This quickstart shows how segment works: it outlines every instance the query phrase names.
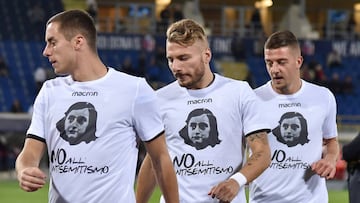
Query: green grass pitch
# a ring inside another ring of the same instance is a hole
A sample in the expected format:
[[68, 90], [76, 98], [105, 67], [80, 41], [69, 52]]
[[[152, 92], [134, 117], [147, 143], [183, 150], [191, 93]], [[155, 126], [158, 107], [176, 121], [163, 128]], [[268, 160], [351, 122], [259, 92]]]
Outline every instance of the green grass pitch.
[[[40, 191], [32, 192], [28, 193], [21, 190], [18, 185], [18, 182], [14, 180], [5, 181], [1, 179], [0, 184], [0, 195], [1, 203], [47, 203], [47, 198], [48, 184], [45, 188], [38, 190]], [[348, 194], [347, 190], [334, 190], [329, 192], [329, 203], [348, 203]], [[149, 203], [158, 203], [161, 192], [157, 187]]]

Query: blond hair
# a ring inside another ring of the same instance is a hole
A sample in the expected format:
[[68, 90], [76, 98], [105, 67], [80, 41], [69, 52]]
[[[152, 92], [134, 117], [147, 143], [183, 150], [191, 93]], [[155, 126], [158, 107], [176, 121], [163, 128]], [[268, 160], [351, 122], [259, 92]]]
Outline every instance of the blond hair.
[[177, 43], [184, 46], [188, 46], [192, 45], [198, 40], [205, 42], [208, 46], [208, 41], [205, 32], [204, 28], [198, 23], [190, 19], [183, 19], [181, 20], [176, 22], [170, 25], [166, 33], [167, 41], [174, 43]]

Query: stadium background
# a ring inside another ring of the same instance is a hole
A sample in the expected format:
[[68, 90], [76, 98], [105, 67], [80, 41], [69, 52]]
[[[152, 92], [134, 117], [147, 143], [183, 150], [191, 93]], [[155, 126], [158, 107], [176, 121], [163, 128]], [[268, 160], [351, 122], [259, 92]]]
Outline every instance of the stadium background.
[[[202, 21], [207, 29], [213, 53], [212, 68], [217, 72], [237, 79], [246, 80], [251, 76], [252, 86], [256, 87], [263, 84], [269, 79], [263, 62], [262, 49], [263, 42], [270, 33], [279, 29], [291, 29], [300, 39], [306, 64], [313, 62], [320, 64], [326, 77], [330, 79], [335, 71], [342, 79], [348, 75], [352, 76], [354, 88], [351, 94], [335, 93], [338, 105], [338, 117], [339, 137], [342, 143], [347, 142], [353, 138], [360, 129], [359, 87], [360, 83], [360, 43], [358, 39], [360, 16], [357, 6], [358, 1], [352, 0], [341, 1], [335, 0], [308, 1], [304, 0], [291, 1], [287, 0], [245, 0], [241, 1], [235, 0], [172, 0], [144, 0], [140, 1], [124, 0], [98, 0], [96, 21], [99, 32], [98, 45], [99, 55], [107, 65], [121, 70], [128, 59], [135, 69], [134, 74], [139, 74], [146, 77], [154, 88], [161, 86], [173, 80], [167, 69], [166, 60], [164, 56], [165, 33], [158, 30], [161, 11], [169, 5], [172, 10], [174, 5], [190, 5], [190, 8], [197, 8], [196, 12], [185, 12]], [[0, 143], [12, 152], [6, 154], [7, 166], [2, 163], [2, 170], [11, 169], [15, 158], [22, 144], [25, 130], [30, 122], [30, 116], [27, 112], [33, 102], [37, 92], [34, 77], [35, 70], [39, 67], [44, 67], [52, 78], [52, 69], [46, 58], [41, 55], [44, 47], [44, 24], [38, 28], [27, 15], [34, 5], [38, 5], [44, 10], [44, 20], [60, 11], [74, 8], [87, 9], [86, 0], [11, 0], [0, 0], [0, 54], [4, 59], [9, 69], [9, 76], [0, 78]], [[331, 50], [336, 50], [342, 58], [342, 65], [335, 68], [328, 67], [326, 60]], [[11, 105], [15, 99], [19, 100], [24, 112], [15, 114], [10, 112]], [[261, 31], [252, 19], [255, 10], [259, 11]], [[153, 72], [150, 65], [152, 60], [157, 60], [158, 70]], [[337, 177], [341, 181], [347, 177], [343, 170]], [[351, 29], [349, 27], [350, 19], [354, 20]], [[5, 160], [4, 153], [0, 153], [0, 157]], [[343, 167], [343, 162], [338, 165]]]

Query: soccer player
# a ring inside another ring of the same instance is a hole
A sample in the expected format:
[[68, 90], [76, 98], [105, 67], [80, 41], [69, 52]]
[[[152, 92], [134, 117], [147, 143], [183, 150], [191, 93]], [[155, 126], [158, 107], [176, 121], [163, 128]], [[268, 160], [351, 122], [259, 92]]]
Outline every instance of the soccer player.
[[[157, 94], [160, 99], [162, 117], [165, 127], [166, 140], [178, 180], [180, 202], [197, 203], [234, 202], [232, 203], [246, 202], [244, 186], [255, 178], [267, 168], [270, 162], [270, 152], [267, 139], [269, 127], [263, 119], [259, 106], [259, 100], [247, 82], [234, 80], [214, 73], [210, 70], [211, 51], [203, 27], [193, 20], [185, 19], [174, 23], [167, 29], [166, 54], [169, 67], [175, 77], [176, 81], [158, 90]], [[147, 203], [155, 184], [155, 180], [151, 172], [152, 167], [149, 161], [149, 156], [146, 156], [138, 176], [137, 203]], [[245, 139], [252, 152], [250, 157], [245, 164], [244, 155]]]
[[287, 203], [292, 202], [323, 203], [328, 202], [328, 195], [325, 180], [333, 178], [336, 171], [336, 163], [339, 153], [339, 145], [337, 139], [336, 108], [336, 102], [332, 93], [326, 88], [305, 81], [300, 78], [300, 71], [303, 61], [298, 40], [291, 31], [280, 31], [272, 34], [267, 40], [264, 47], [264, 58], [267, 70], [271, 80], [254, 91], [263, 100], [267, 113], [263, 114], [272, 127], [272, 131], [269, 136], [269, 140], [272, 156], [271, 163], [267, 170], [263, 173], [250, 184], [250, 203]]
[[48, 58], [54, 69], [55, 73], [68, 76], [59, 77], [45, 82], [35, 101], [31, 124], [27, 132], [24, 148], [18, 157], [16, 163], [16, 169], [20, 186], [24, 190], [30, 192], [35, 191], [43, 187], [46, 181], [46, 175], [39, 167], [39, 163], [46, 149], [48, 153], [50, 177], [49, 202], [54, 203], [101, 203], [128, 203], [135, 202], [134, 186], [138, 151], [136, 147], [136, 134], [144, 141], [156, 173], [157, 180], [168, 202], [178, 202], [178, 193], [176, 176], [165, 144], [164, 129], [160, 116], [156, 94], [143, 78], [131, 76], [104, 65], [97, 54], [96, 43], [96, 30], [93, 20], [86, 12], [78, 10], [69, 10], [56, 14], [47, 21], [45, 38], [46, 44], [43, 55]]

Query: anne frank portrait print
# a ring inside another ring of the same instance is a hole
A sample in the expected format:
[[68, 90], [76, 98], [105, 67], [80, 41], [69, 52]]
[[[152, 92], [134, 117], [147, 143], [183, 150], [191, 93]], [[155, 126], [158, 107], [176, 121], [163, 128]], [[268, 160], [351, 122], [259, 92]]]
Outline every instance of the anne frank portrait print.
[[77, 102], [69, 107], [65, 114], [63, 118], [57, 122], [56, 127], [60, 133], [60, 137], [70, 143], [70, 145], [76, 145], [82, 142], [88, 143], [95, 140], [97, 137], [95, 136], [96, 128], [97, 112], [92, 104], [87, 102]]
[[306, 120], [303, 116], [303, 115], [297, 112], [287, 112], [281, 116], [280, 121], [279, 119], [279, 124], [276, 128], [272, 130], [273, 133], [276, 137], [278, 141], [282, 143], [287, 145], [288, 147], [292, 147], [297, 145], [299, 144], [303, 145], [309, 142], [308, 135], [307, 121]]
[[198, 150], [204, 149], [209, 146], [213, 147], [221, 142], [218, 137], [217, 121], [216, 118], [210, 110], [206, 109], [196, 109], [191, 111], [188, 116], [186, 120], [186, 124], [179, 132], [180, 136], [183, 138], [185, 143], [196, 148]]

